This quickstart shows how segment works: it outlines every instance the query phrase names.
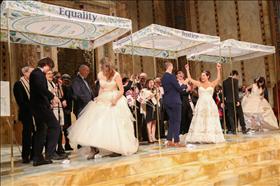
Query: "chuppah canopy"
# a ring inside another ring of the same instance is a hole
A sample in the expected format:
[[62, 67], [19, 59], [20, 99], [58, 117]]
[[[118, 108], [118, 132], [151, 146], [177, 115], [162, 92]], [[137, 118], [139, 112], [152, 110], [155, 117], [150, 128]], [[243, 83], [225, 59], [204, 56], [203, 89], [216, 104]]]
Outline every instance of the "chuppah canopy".
[[190, 32], [176, 29], [168, 27], [155, 24], [152, 24], [136, 32], [131, 35], [121, 39], [113, 43], [113, 48], [116, 53], [127, 54], [131, 54], [143, 56], [148, 56], [161, 58], [174, 59], [186, 55], [191, 48], [195, 46], [199, 48], [203, 46], [204, 48], [206, 43], [215, 43], [220, 41], [220, 37]]
[[234, 40], [235, 39], [229, 39], [219, 43], [211, 44], [210, 43], [208, 47], [198, 49], [194, 48], [192, 52], [190, 52], [186, 59], [195, 61], [214, 62], [227, 63], [231, 60], [232, 62], [237, 61], [246, 60], [250, 59], [264, 56], [272, 54], [276, 53], [275, 52], [275, 47], [273, 46], [262, 45], [254, 43], [247, 42]]
[[8, 30], [10, 30], [10, 41], [14, 43], [44, 45], [56, 47], [88, 50], [93, 49], [116, 39], [127, 32], [131, 30], [132, 26], [131, 20], [112, 16], [103, 15], [85, 11], [47, 4], [35, 1], [7, 1], [2, 1], [1, 8], [1, 32], [0, 37], [1, 41], [8, 41]]

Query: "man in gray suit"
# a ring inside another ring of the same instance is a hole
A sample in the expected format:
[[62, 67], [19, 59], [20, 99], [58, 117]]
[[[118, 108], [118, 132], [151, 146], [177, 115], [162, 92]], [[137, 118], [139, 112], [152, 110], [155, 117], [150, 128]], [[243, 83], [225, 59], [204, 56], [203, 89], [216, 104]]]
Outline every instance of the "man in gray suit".
[[89, 67], [86, 65], [82, 65], [79, 67], [79, 71], [76, 77], [73, 79], [72, 84], [73, 98], [74, 102], [74, 106], [73, 111], [77, 119], [80, 113], [83, 109], [90, 101], [94, 99], [94, 95], [92, 90], [89, 85], [86, 79], [90, 71]]

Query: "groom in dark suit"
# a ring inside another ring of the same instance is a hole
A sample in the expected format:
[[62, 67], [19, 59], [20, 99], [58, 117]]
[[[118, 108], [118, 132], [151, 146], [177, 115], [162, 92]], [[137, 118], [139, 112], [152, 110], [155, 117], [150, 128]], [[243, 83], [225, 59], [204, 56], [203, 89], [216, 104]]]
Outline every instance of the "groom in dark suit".
[[82, 65], [79, 67], [79, 71], [76, 77], [73, 79], [72, 84], [72, 91], [73, 95], [74, 105], [73, 111], [77, 119], [80, 113], [87, 104], [92, 100], [93, 100], [94, 96], [93, 92], [88, 83], [86, 80], [90, 71], [89, 67], [86, 65]]
[[[60, 130], [60, 126], [52, 110], [51, 111], [50, 103], [52, 102], [56, 103], [59, 102], [59, 98], [53, 95], [53, 93], [48, 90], [47, 80], [45, 74], [54, 67], [54, 63], [52, 59], [48, 57], [41, 59], [38, 63], [38, 67], [32, 71], [29, 81], [30, 83], [30, 105], [35, 121], [35, 126], [36, 126], [34, 138], [33, 162], [33, 166], [37, 166], [52, 163], [51, 159], [59, 160], [67, 157], [57, 155], [55, 152], [58, 140]], [[46, 143], [46, 151], [45, 149], [46, 156], [44, 159], [42, 152]]]
[[[242, 108], [239, 96], [238, 81], [238, 72], [235, 70], [233, 70], [230, 75], [223, 83], [223, 90], [225, 101], [225, 106], [227, 119], [228, 123], [227, 122], [228, 133], [231, 133], [236, 134], [237, 129], [235, 125], [238, 121], [234, 120], [236, 119], [234, 118], [239, 119], [243, 134], [245, 134], [249, 131], [246, 128], [243, 111]], [[236, 116], [234, 110], [234, 108], [236, 111]]]
[[162, 84], [164, 91], [163, 100], [164, 106], [167, 112], [169, 120], [168, 123], [169, 125], [167, 138], [168, 142], [167, 146], [173, 146], [178, 147], [183, 146], [179, 144], [179, 137], [181, 118], [181, 110], [182, 106], [181, 97], [180, 97], [182, 92], [188, 87], [185, 85], [180, 86], [174, 74], [172, 74], [173, 69], [173, 65], [170, 61], [166, 61], [165, 64], [166, 71], [163, 76], [162, 79]]

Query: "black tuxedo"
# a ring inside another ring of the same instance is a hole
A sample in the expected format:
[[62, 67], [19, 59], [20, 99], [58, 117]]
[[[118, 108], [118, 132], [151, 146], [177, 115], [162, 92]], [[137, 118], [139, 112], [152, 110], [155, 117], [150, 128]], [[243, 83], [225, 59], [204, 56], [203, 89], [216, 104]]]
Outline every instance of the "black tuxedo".
[[48, 89], [47, 80], [45, 76], [41, 69], [37, 68], [33, 70], [30, 76], [30, 97], [31, 109], [35, 119], [36, 129], [34, 140], [34, 161], [39, 161], [43, 159], [42, 152], [47, 138], [46, 156], [51, 157], [54, 153], [57, 145], [60, 129], [60, 127], [58, 122], [54, 115], [53, 111], [51, 110], [50, 103], [54, 96]]
[[185, 91], [184, 90], [181, 94], [182, 106], [181, 122], [180, 129], [180, 133], [183, 134], [188, 133], [188, 132], [190, 126], [193, 114], [193, 112], [190, 103], [189, 97], [190, 95], [192, 100], [192, 97], [189, 92]]
[[[223, 82], [223, 92], [225, 100], [225, 105], [227, 120], [227, 126], [228, 130], [233, 132], [235, 131], [237, 126], [235, 128], [235, 121], [234, 104], [236, 105], [237, 103], [238, 102], [239, 102], [239, 106], [236, 106], [236, 115], [237, 113], [236, 118], [239, 119], [240, 123], [241, 126], [243, 131], [246, 130], [246, 125], [244, 120], [244, 116], [240, 100], [239, 96], [238, 85], [238, 80], [230, 77]], [[233, 96], [233, 90], [234, 92], [234, 97]], [[234, 100], [232, 99], [235, 98], [235, 100]]]
[[19, 114], [18, 119], [22, 122], [23, 126], [22, 135], [22, 159], [25, 160], [29, 160], [31, 155], [32, 142], [33, 124], [32, 114], [30, 106], [30, 101], [23, 85], [21, 81], [17, 81], [14, 85], [13, 90], [14, 96], [18, 105], [19, 109], [18, 114]]
[[77, 118], [79, 114], [88, 103], [92, 100], [93, 100], [94, 96], [93, 92], [90, 87], [87, 86], [85, 82], [87, 80], [83, 80], [81, 76], [79, 75], [78, 75], [73, 79], [72, 84], [72, 91], [73, 95], [74, 105], [73, 111]]

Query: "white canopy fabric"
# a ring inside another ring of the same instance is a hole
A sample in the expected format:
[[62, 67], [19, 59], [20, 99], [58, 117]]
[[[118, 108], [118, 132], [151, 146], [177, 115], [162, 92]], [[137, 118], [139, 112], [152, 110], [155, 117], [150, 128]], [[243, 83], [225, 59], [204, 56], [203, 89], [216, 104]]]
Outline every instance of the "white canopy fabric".
[[113, 48], [116, 53], [145, 56], [152, 56], [163, 58], [175, 59], [181, 56], [186, 55], [191, 48], [195, 46], [198, 48], [204, 47], [203, 46], [208, 43], [215, 43], [220, 41], [220, 37], [190, 32], [176, 29], [155, 24], [152, 24], [136, 32], [131, 35], [117, 41], [113, 43]]
[[233, 39], [229, 39], [219, 43], [211, 44], [204, 48], [196, 49], [198, 48], [193, 48], [193, 49], [187, 56], [188, 60], [200, 61], [209, 62], [215, 62], [226, 63], [230, 61], [230, 57], [232, 62], [237, 61], [246, 60], [250, 59], [264, 56], [272, 54], [276, 53], [275, 52], [275, 47], [273, 46], [262, 45], [254, 43], [239, 41]]
[[2, 1], [1, 8], [1, 33], [0, 37], [1, 41], [7, 41], [7, 22], [9, 22], [10, 34], [10, 40], [14, 43], [45, 45], [66, 48], [78, 48], [86, 50], [89, 50], [103, 45], [118, 38], [127, 32], [131, 30], [132, 26], [131, 20], [112, 16], [103, 15], [85, 11], [47, 4], [35, 1], [25, 0], [27, 1], [7, 1]]

